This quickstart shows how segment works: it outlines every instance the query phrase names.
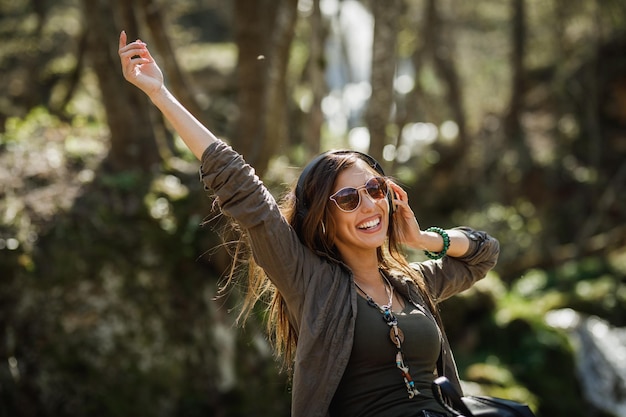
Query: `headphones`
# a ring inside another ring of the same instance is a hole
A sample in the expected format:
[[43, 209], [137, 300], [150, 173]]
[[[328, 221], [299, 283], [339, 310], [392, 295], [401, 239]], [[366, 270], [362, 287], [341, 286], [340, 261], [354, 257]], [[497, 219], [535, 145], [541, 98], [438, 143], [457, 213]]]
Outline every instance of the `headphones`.
[[[379, 174], [383, 177], [386, 176], [382, 167], [379, 162], [369, 155], [358, 151], [348, 150], [340, 150], [336, 151], [328, 151], [321, 154], [314, 158], [303, 170], [298, 180], [295, 191], [296, 203], [296, 213], [303, 218], [305, 217], [308, 211], [308, 207], [304, 199], [304, 185], [310, 174], [325, 157], [329, 155], [354, 155], [365, 162]], [[393, 201], [395, 197], [393, 190], [389, 187], [388, 197], [389, 207], [389, 212], [390, 218], [395, 208]]]

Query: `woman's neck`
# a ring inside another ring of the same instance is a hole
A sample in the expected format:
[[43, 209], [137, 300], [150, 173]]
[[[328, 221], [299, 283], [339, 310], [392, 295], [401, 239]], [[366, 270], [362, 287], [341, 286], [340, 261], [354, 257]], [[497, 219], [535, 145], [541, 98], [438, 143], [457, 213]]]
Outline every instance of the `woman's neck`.
[[375, 250], [369, 253], [353, 254], [349, 256], [342, 255], [345, 263], [352, 271], [355, 281], [366, 284], [371, 283], [375, 283], [380, 281], [378, 256]]
[[377, 258], [375, 263], [367, 263], [360, 262], [355, 265], [347, 265], [352, 268], [353, 278], [359, 293], [364, 297], [372, 300], [380, 306], [385, 306], [395, 312], [401, 312], [404, 307], [404, 302], [399, 295], [393, 291], [392, 285], [379, 268]]
[[352, 269], [354, 280], [359, 283], [371, 285], [380, 283], [381, 278], [379, 270], [377, 263], [376, 265], [370, 266], [359, 265], [355, 267], [349, 265]]

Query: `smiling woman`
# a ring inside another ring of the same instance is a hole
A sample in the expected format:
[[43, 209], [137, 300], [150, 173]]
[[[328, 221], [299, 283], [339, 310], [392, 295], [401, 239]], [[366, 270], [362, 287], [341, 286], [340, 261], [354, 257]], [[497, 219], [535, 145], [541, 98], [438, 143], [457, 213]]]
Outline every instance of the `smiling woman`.
[[[286, 367], [293, 371], [292, 416], [447, 416], [446, 411], [434, 399], [430, 386], [436, 376], [447, 376], [460, 392], [460, 386], [454, 360], [437, 309], [438, 302], [468, 288], [483, 277], [495, 265], [499, 251], [498, 242], [487, 234], [467, 228], [421, 230], [405, 191], [384, 173], [378, 162], [366, 154], [348, 150], [328, 152], [317, 157], [304, 169], [296, 185], [279, 205], [243, 158], [229, 146], [217, 138], [173, 97], [163, 83], [162, 74], [143, 41], [128, 43], [123, 32], [119, 42], [119, 54], [125, 78], [146, 93], [201, 162], [200, 175], [206, 188], [213, 190], [222, 211], [233, 218], [244, 234], [252, 254], [249, 260], [248, 292], [242, 315], [246, 315], [259, 300], [268, 301], [268, 328], [278, 354], [282, 355]], [[426, 250], [436, 259], [411, 264], [402, 253], [405, 246]]]

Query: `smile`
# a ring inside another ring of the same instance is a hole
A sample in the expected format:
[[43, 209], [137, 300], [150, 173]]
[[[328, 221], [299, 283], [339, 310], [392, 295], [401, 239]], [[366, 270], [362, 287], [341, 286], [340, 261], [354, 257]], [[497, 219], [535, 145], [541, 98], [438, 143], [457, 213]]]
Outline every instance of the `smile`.
[[359, 229], [363, 229], [363, 230], [367, 229], [371, 229], [374, 228], [380, 224], [380, 218], [375, 218], [375, 219], [365, 222], [357, 226]]

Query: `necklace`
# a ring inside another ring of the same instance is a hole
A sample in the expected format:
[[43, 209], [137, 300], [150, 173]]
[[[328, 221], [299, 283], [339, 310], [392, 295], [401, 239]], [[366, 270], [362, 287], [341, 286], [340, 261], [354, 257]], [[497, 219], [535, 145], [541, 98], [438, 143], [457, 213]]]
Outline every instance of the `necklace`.
[[380, 306], [360, 287], [356, 281], [354, 281], [356, 287], [365, 295], [368, 305], [375, 308], [381, 312], [383, 316], [383, 320], [387, 323], [390, 328], [390, 337], [391, 341], [396, 347], [397, 351], [395, 361], [396, 367], [400, 370], [410, 399], [414, 397], [420, 393], [410, 375], [408, 366], [404, 363], [404, 354], [402, 350], [402, 343], [404, 340], [404, 335], [402, 331], [398, 326], [398, 322], [392, 310], [393, 304], [393, 296], [394, 288], [380, 268], [379, 271], [383, 279], [383, 284], [386, 292], [389, 298], [388, 304]]

